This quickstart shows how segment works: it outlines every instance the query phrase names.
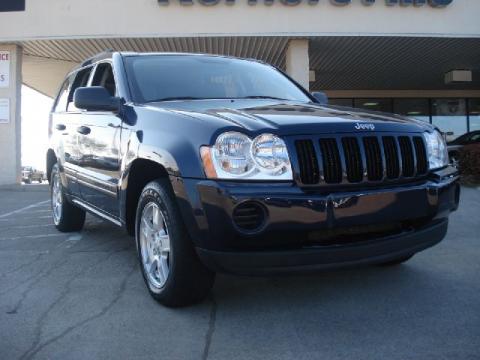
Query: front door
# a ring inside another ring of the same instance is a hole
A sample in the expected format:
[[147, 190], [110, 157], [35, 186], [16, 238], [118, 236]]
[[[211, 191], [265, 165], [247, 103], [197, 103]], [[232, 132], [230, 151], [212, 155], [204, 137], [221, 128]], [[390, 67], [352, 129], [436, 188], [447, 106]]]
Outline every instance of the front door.
[[[81, 165], [81, 169], [77, 176], [80, 187], [82, 199], [99, 210], [115, 217], [119, 216], [118, 195], [118, 186], [120, 175], [120, 146], [122, 122], [118, 114], [104, 111], [86, 111], [82, 113], [81, 122], [77, 130], [79, 137], [79, 146], [84, 156], [84, 160]], [[98, 63], [95, 69], [90, 86], [104, 86], [113, 97], [117, 93], [111, 64], [108, 62]]]

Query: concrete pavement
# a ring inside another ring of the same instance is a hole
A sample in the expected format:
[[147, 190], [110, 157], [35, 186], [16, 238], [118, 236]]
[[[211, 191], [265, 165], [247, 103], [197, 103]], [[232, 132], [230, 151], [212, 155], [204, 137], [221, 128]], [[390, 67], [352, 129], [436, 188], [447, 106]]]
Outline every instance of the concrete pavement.
[[480, 359], [480, 189], [463, 188], [460, 210], [452, 216], [448, 236], [441, 244], [416, 256], [404, 265], [392, 268], [370, 267], [304, 276], [262, 278], [218, 276], [212, 297], [202, 304], [188, 308], [171, 310], [158, 305], [147, 293], [138, 267], [133, 239], [116, 227], [89, 216], [84, 232], [71, 234], [57, 233], [50, 216], [47, 191], [18, 191], [11, 189], [0, 189], [0, 359], [133, 359], [328, 359], [382, 360], [405, 359]]

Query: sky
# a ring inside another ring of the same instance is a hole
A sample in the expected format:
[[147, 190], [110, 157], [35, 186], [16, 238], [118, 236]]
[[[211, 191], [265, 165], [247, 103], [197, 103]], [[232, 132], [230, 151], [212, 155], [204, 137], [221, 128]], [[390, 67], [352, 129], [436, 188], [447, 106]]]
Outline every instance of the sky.
[[32, 166], [40, 170], [45, 170], [45, 160], [48, 141], [48, 123], [49, 113], [54, 100], [26, 86], [22, 86], [22, 105], [21, 109], [22, 123], [21, 136], [22, 158], [22, 166]]

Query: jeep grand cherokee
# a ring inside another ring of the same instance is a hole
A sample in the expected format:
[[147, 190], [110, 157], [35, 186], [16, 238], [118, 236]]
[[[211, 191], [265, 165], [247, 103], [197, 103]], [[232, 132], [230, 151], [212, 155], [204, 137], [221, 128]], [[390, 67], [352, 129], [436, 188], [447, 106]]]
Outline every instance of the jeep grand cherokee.
[[457, 170], [449, 166], [446, 146], [440, 132], [429, 124], [393, 115], [326, 106], [279, 70], [262, 62], [228, 57], [192, 54], [124, 53], [100, 54], [86, 61], [66, 78], [52, 109], [47, 164], [54, 222], [59, 231], [78, 231], [83, 227], [86, 211], [123, 227], [135, 238], [143, 276], [149, 291], [156, 300], [168, 306], [186, 305], [204, 299], [213, 285], [215, 271], [252, 275], [315, 270], [365, 264], [398, 264], [442, 240], [447, 230], [449, 214], [458, 207], [459, 191]]

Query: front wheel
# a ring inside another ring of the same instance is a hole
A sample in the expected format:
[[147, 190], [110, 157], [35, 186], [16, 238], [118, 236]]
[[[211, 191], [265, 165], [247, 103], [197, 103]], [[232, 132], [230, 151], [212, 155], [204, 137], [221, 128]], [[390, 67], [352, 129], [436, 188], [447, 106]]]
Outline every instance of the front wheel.
[[54, 223], [57, 229], [62, 232], [71, 232], [80, 231], [83, 227], [85, 220], [86, 212], [67, 201], [65, 196], [63, 187], [60, 176], [58, 164], [55, 164], [52, 169], [51, 178], [51, 204]]
[[185, 228], [171, 189], [168, 180], [162, 179], [147, 184], [141, 193], [138, 203], [136, 215], [136, 240], [139, 259], [143, 276], [148, 289], [152, 297], [165, 306], [174, 307], [190, 305], [204, 300], [209, 293], [213, 285], [215, 275], [201, 263], [195, 251], [193, 244]]

